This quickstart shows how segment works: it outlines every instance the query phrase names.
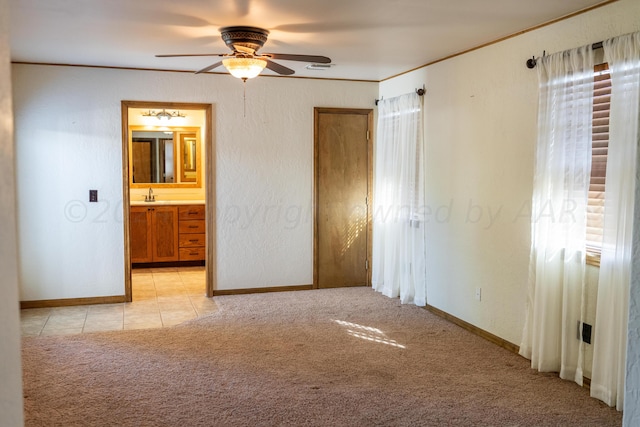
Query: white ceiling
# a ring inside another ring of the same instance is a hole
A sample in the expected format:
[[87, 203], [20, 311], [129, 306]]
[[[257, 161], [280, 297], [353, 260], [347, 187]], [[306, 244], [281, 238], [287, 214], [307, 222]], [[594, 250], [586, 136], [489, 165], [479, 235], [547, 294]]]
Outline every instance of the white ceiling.
[[[220, 60], [216, 57], [172, 58], [155, 58], [154, 54], [211, 53], [229, 53], [228, 49], [220, 38], [219, 27], [235, 25], [249, 25], [268, 29], [271, 33], [261, 52], [325, 55], [336, 65], [325, 71], [307, 71], [303, 62], [277, 61], [295, 70], [296, 76], [368, 80], [379, 81], [456, 53], [470, 49], [606, 1], [596, 0], [232, 0], [10, 0], [12, 61], [195, 71]], [[523, 61], [534, 52], [522, 52]], [[262, 74], [274, 74], [267, 69]]]

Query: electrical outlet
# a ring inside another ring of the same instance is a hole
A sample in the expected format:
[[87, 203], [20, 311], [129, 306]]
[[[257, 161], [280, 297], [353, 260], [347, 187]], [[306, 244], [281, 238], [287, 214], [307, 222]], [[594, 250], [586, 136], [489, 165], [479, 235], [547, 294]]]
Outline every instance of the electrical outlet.
[[475, 298], [477, 301], [481, 301], [481, 288], [479, 287], [477, 287], [475, 291]]
[[98, 202], [98, 190], [89, 190], [89, 202]]
[[586, 344], [591, 344], [592, 332], [592, 325], [586, 323], [582, 323], [581, 334], [580, 331], [580, 321], [579, 323], [579, 339], [581, 338], [583, 342], [588, 343]]

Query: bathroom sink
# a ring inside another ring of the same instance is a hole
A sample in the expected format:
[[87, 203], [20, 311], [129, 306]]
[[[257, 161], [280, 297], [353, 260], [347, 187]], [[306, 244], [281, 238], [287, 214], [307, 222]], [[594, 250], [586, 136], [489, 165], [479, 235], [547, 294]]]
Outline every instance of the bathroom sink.
[[148, 202], [150, 201], [139, 200], [131, 201], [129, 205], [136, 206], [143, 206], [152, 203], [155, 205], [190, 205], [205, 204], [205, 200], [161, 200], [155, 199], [155, 201]]

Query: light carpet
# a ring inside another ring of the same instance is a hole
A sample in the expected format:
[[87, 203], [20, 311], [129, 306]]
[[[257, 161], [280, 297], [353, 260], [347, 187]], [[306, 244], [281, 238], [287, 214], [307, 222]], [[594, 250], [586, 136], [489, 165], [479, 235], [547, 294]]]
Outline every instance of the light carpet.
[[23, 338], [23, 357], [26, 426], [464, 426], [621, 426], [621, 413], [588, 396], [587, 390], [554, 375], [534, 372], [526, 360], [464, 330], [418, 307], [402, 304], [366, 288], [336, 289], [215, 297], [219, 312], [172, 328], [95, 333], [71, 336]]

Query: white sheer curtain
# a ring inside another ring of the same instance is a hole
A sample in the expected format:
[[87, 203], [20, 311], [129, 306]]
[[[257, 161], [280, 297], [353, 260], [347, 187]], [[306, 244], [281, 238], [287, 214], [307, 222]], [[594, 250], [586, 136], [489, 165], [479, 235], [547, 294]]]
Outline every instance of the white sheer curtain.
[[630, 274], [632, 255], [632, 236], [637, 149], [639, 140], [640, 98], [640, 33], [635, 33], [604, 41], [605, 60], [609, 65], [612, 83], [607, 171], [606, 176], [603, 243], [601, 257], [594, 339], [591, 395], [620, 410], [623, 408], [629, 298]]
[[425, 236], [424, 163], [422, 98], [415, 93], [379, 101], [374, 173], [373, 249], [372, 272], [372, 285], [374, 289], [389, 297], [400, 297], [402, 303], [412, 303], [422, 306], [426, 305]]
[[594, 60], [591, 45], [541, 58], [538, 64], [540, 88], [537, 146], [532, 209], [530, 270], [526, 320], [519, 354], [531, 359], [532, 367], [541, 371], [559, 371], [561, 378], [570, 379], [582, 384], [583, 342], [577, 338], [579, 322], [584, 314], [586, 213], [591, 163], [593, 81]]

